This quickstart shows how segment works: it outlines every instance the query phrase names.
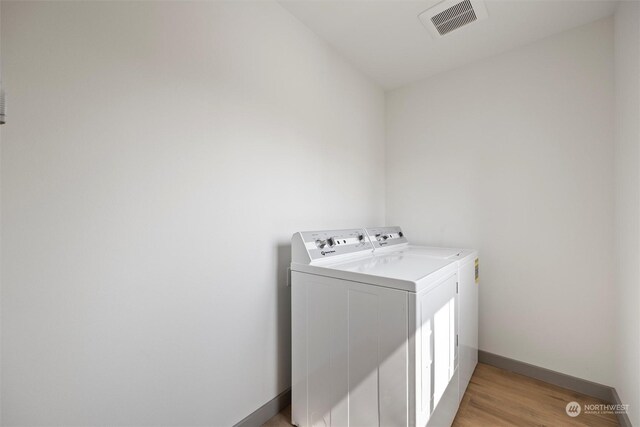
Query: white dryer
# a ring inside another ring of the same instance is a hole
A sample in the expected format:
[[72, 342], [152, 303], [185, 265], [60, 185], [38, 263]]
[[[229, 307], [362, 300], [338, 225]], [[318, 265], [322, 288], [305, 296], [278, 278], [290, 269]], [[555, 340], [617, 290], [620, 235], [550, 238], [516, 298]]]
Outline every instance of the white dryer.
[[478, 361], [478, 300], [479, 270], [478, 251], [473, 249], [430, 247], [410, 244], [400, 227], [385, 227], [367, 228], [366, 231], [371, 240], [375, 250], [379, 252], [400, 252], [415, 255], [419, 255], [434, 259], [449, 260], [455, 261], [458, 269], [458, 298], [459, 308], [458, 312], [459, 376], [459, 397], [461, 401], [469, 383]]
[[[457, 260], [429, 257], [408, 251], [375, 250], [364, 228], [296, 233], [292, 240], [292, 422], [299, 426], [449, 426], [453, 420], [459, 404], [458, 353], [458, 264]], [[406, 241], [400, 232], [384, 240]]]

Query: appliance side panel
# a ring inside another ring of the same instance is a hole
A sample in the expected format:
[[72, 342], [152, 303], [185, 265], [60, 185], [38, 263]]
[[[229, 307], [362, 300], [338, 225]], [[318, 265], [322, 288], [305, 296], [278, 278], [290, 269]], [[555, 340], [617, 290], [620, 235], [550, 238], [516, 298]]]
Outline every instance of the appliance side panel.
[[420, 394], [421, 398], [420, 405], [420, 411], [422, 415], [423, 424], [429, 419], [433, 406], [433, 378], [432, 374], [433, 370], [433, 341], [432, 318], [433, 314], [427, 305], [428, 299], [428, 294], [421, 294], [419, 298], [419, 317], [420, 355], [420, 363], [418, 367], [420, 376]]
[[420, 383], [420, 372], [419, 365], [421, 358], [421, 353], [420, 326], [417, 317], [419, 311], [417, 305], [416, 293], [407, 292], [408, 310], [408, 358], [407, 362], [408, 378], [408, 427], [422, 426], [427, 422], [422, 423], [422, 414], [419, 412], [421, 396], [419, 385]]
[[456, 416], [459, 405], [458, 397], [459, 369], [454, 374], [443, 393], [441, 398], [430, 418], [427, 427], [436, 427], [451, 426]]
[[420, 425], [449, 425], [442, 421], [454, 417], [459, 404], [458, 393], [459, 381], [458, 377], [456, 333], [457, 335], [458, 297], [456, 290], [457, 274], [453, 274], [433, 288], [417, 295], [417, 307], [420, 332], [416, 334], [421, 337], [420, 366], [419, 384], [417, 388], [420, 389], [420, 399], [417, 403], [420, 407]]
[[459, 315], [460, 319], [459, 336], [460, 366], [460, 400], [461, 400], [475, 369], [478, 358], [478, 286], [475, 279], [475, 267], [474, 260], [461, 264], [459, 272], [459, 291], [460, 305], [461, 309]]
[[292, 424], [302, 427], [308, 426], [307, 371], [307, 286], [305, 278], [306, 275], [294, 271], [291, 275], [292, 287], [292, 312], [291, 316], [292, 320]]
[[[471, 287], [472, 289], [470, 293], [471, 297], [471, 311], [472, 315], [469, 323], [470, 337], [469, 345], [471, 352], [471, 373], [472, 375], [478, 362], [478, 355], [479, 345], [478, 341], [479, 327], [478, 321], [479, 317], [479, 299], [480, 281], [477, 269], [477, 265], [474, 264], [474, 266], [468, 275], [466, 280], [473, 280]], [[474, 263], [478, 263], [478, 258], [474, 259]]]

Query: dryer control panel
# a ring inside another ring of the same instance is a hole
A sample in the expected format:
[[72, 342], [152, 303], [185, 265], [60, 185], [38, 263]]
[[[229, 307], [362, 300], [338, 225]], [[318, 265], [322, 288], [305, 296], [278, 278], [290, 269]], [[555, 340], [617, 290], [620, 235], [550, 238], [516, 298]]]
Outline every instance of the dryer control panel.
[[409, 243], [399, 226], [391, 226], [387, 227], [367, 228], [366, 231], [373, 245], [374, 249]]
[[341, 255], [352, 254], [365, 251], [370, 252], [374, 249], [364, 229], [344, 229], [342, 230], [331, 230], [300, 232], [293, 235], [292, 241], [292, 262], [307, 263], [314, 260], [325, 259]]

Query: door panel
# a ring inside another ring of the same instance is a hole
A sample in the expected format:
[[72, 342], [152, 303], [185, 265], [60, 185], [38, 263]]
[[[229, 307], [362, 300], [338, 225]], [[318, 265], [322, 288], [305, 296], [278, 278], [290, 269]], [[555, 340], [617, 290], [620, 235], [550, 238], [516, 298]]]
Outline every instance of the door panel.
[[[293, 295], [292, 299], [294, 360], [293, 367], [293, 420], [301, 426], [406, 426], [408, 422], [408, 343], [408, 292], [296, 272], [292, 276]], [[306, 381], [301, 378], [306, 375]]]

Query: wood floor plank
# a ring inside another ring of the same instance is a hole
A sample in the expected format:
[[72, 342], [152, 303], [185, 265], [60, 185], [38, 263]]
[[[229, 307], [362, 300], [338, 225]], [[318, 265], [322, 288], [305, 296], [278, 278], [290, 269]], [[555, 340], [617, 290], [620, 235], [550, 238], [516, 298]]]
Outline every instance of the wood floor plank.
[[537, 380], [483, 364], [478, 364], [454, 422], [455, 427], [492, 425], [529, 426], [618, 426], [615, 414], [581, 414], [573, 419], [566, 414], [566, 404], [574, 400], [580, 404], [607, 403], [597, 399]]
[[[610, 427], [619, 425], [614, 414], [581, 414], [574, 418], [568, 416], [566, 412], [567, 403], [575, 401], [582, 405], [607, 403], [595, 398], [534, 379], [487, 365], [478, 364], [462, 401], [453, 425], [455, 427], [499, 427], [516, 426], [520, 427], [551, 426], [571, 426]], [[290, 406], [266, 423], [263, 427], [290, 427], [291, 411]]]

